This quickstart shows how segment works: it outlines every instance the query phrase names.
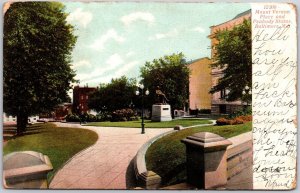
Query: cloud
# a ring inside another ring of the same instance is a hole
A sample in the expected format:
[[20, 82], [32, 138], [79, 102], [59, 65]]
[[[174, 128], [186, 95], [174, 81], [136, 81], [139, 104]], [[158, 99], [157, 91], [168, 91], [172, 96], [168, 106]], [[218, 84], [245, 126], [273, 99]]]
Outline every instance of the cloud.
[[139, 62], [137, 61], [133, 61], [131, 62], [130, 62], [124, 65], [118, 70], [116, 72], [114, 77], [119, 77], [123, 75], [124, 75], [134, 67], [136, 67]]
[[136, 54], [134, 53], [136, 52], [130, 51], [127, 53], [126, 52], [126, 57], [130, 57]]
[[170, 30], [170, 31], [165, 33], [161, 33], [155, 34], [155, 35], [148, 38], [150, 40], [157, 40], [165, 38], [174, 37], [176, 37], [178, 34], [178, 30], [176, 29], [172, 29], [174, 30]]
[[82, 11], [82, 8], [78, 8], [73, 12], [72, 12], [68, 15], [66, 20], [70, 23], [73, 22], [77, 22], [85, 28], [86, 28], [86, 27], [91, 21], [93, 17], [92, 13], [91, 13], [87, 11]]
[[112, 77], [110, 76], [99, 76], [101, 77], [97, 77], [90, 80], [86, 80], [82, 82], [85, 83], [90, 83], [98, 85], [101, 83], [109, 83], [111, 81]]
[[89, 74], [87, 73], [78, 73], [77, 72], [76, 77], [75, 79], [79, 80], [81, 83], [84, 79], [85, 81], [89, 76]]
[[[92, 80], [108, 73], [113, 70], [117, 70], [124, 62], [123, 58], [118, 54], [114, 54], [110, 56], [109, 56], [107, 60], [105, 62], [105, 66], [99, 66], [95, 68], [89, 73], [80, 73], [77, 75], [77, 79], [78, 79], [81, 81], [92, 81]], [[95, 82], [94, 80], [93, 82]]]
[[[92, 73], [88, 74], [79, 74], [77, 75], [77, 79], [79, 79], [81, 83], [97, 83], [95, 84], [104, 83], [108, 83], [110, 82], [112, 78], [118, 78], [126, 74], [138, 65], [139, 61], [132, 61], [124, 64], [123, 60], [119, 60], [117, 55], [113, 56], [111, 56], [106, 62], [106, 64], [113, 64], [112, 66], [108, 66], [105, 68], [96, 68]], [[110, 71], [115, 70], [112, 72]]]
[[81, 60], [72, 64], [72, 68], [86, 67], [89, 68], [92, 66], [90, 62], [91, 61], [85, 60]]
[[200, 27], [196, 27], [191, 30], [194, 31], [201, 33], [204, 33], [205, 31], [205, 29], [199, 26]]
[[124, 62], [122, 58], [119, 54], [115, 54], [111, 55], [106, 61], [106, 65], [107, 64], [109, 65], [105, 68], [109, 69], [113, 69], [118, 66]]
[[117, 31], [114, 29], [109, 29], [107, 32], [100, 37], [94, 41], [94, 43], [90, 46], [93, 48], [97, 50], [103, 50], [105, 46], [105, 45], [109, 40], [113, 40], [119, 43], [121, 43], [125, 41], [125, 38], [119, 35]]
[[[102, 73], [102, 74], [97, 76], [93, 78], [84, 80], [83, 82], [95, 83], [99, 84], [100, 83], [108, 83], [110, 82], [112, 78], [119, 78], [122, 76], [127, 74], [132, 68], [136, 67], [139, 62], [137, 61], [131, 61], [121, 66], [119, 65], [114, 67], [109, 70], [116, 70], [112, 73]], [[122, 63], [124, 62], [120, 63], [118, 64], [124, 64]], [[119, 63], [115, 63], [113, 64], [117, 64]], [[104, 75], [105, 74], [107, 75]], [[105, 76], [102, 76], [103, 75]]]
[[121, 21], [127, 26], [128, 26], [133, 23], [140, 20], [143, 21], [148, 22], [146, 23], [150, 24], [154, 23], [155, 19], [155, 18], [151, 13], [147, 12], [135, 12], [131, 13], [127, 15], [121, 17]]

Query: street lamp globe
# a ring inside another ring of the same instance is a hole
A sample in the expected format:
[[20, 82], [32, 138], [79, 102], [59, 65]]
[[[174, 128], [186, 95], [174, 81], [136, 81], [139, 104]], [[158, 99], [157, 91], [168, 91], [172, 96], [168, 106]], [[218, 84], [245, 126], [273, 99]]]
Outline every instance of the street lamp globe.
[[138, 96], [140, 94], [138, 90], [137, 90], [135, 94]]
[[139, 85], [140, 89], [144, 89], [144, 85], [142, 84]]
[[149, 93], [150, 93], [148, 89], [145, 91], [146, 96], [147, 95], [149, 95]]

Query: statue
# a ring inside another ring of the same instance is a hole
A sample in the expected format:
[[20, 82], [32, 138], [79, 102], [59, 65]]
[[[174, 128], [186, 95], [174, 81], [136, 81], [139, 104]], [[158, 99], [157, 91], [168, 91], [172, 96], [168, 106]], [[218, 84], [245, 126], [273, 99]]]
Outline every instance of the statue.
[[171, 106], [168, 104], [167, 103], [168, 100], [165, 94], [161, 91], [159, 86], [157, 86], [157, 88], [155, 92], [156, 96], [155, 97], [155, 101], [156, 103], [152, 105], [152, 111], [151, 120], [155, 122], [167, 121], [171, 121], [172, 120], [171, 113]]
[[167, 104], [168, 99], [166, 98], [165, 94], [161, 91], [159, 86], [157, 86], [156, 93], [156, 102], [160, 104]]

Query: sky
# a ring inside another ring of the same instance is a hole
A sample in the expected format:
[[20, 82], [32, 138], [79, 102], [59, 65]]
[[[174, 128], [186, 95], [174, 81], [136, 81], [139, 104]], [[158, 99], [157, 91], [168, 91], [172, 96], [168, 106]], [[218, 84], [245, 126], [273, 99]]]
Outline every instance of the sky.
[[95, 2], [91, 3], [69, 2], [65, 2], [66, 7], [65, 12], [69, 13], [67, 18], [67, 22], [75, 26], [75, 34], [78, 38], [72, 56], [72, 67], [76, 72], [76, 79], [80, 81], [80, 85], [96, 86], [102, 83], [106, 83], [110, 82], [112, 78], [117, 78], [123, 75], [128, 77], [139, 78], [140, 67], [144, 65], [146, 61], [150, 61], [164, 56], [182, 52], [188, 61], [204, 57], [210, 57], [210, 41], [207, 37], [210, 32], [210, 26], [219, 24], [232, 19], [238, 14], [250, 9], [250, 4], [234, 3], [159, 3], [147, 3]]

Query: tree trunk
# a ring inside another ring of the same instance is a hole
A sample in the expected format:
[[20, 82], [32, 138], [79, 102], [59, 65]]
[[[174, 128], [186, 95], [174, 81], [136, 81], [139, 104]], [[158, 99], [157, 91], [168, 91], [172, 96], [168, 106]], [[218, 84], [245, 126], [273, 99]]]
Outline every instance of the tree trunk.
[[25, 132], [28, 120], [28, 115], [26, 115], [21, 113], [17, 115], [17, 135], [21, 135], [24, 131]]
[[174, 111], [175, 110], [172, 105], [170, 105], [171, 107], [170, 112], [171, 110], [171, 116], [173, 120], [175, 118]]

